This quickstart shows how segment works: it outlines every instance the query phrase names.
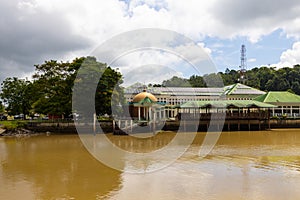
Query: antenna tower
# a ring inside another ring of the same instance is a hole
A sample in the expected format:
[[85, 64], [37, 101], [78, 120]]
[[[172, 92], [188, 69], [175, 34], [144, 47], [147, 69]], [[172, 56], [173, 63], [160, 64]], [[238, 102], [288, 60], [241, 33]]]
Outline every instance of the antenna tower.
[[240, 70], [240, 75], [239, 82], [243, 83], [244, 84], [245, 84], [246, 78], [246, 67], [247, 69], [246, 62], [247, 61], [246, 54], [246, 46], [243, 44], [241, 47], [241, 59], [240, 57], [241, 61]]

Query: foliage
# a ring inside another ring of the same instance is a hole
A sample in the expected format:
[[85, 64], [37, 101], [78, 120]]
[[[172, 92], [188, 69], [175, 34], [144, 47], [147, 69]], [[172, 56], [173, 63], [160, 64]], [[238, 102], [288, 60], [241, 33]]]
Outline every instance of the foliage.
[[[35, 65], [35, 73], [31, 82], [26, 80], [15, 78], [7, 78], [2, 84], [2, 92], [0, 96], [8, 106], [7, 109], [10, 114], [27, 114], [31, 113], [48, 114], [67, 117], [72, 113], [72, 100], [73, 86], [75, 81], [81, 81], [76, 79], [79, 68], [88, 66], [87, 70], [93, 70], [89, 75], [95, 75], [99, 72], [104, 72], [100, 80], [97, 79], [97, 87], [95, 93], [95, 105], [97, 114], [111, 114], [112, 112], [111, 107], [115, 107], [117, 112], [121, 112], [120, 109], [122, 106], [117, 107], [119, 105], [123, 105], [125, 101], [122, 88], [119, 86], [122, 82], [122, 75], [105, 64], [96, 61], [96, 58], [90, 57], [75, 58], [72, 62], [59, 62], [55, 60], [45, 61], [45, 63], [39, 65]], [[87, 96], [83, 96], [83, 103], [91, 97]], [[88, 81], [94, 77], [87, 77]]]
[[31, 108], [31, 103], [34, 97], [33, 96], [31, 88], [32, 86], [31, 82], [23, 79], [19, 79], [15, 77], [11, 78], [6, 78], [1, 85], [2, 87], [2, 91], [0, 95], [0, 96], [4, 102], [4, 103], [8, 105], [7, 108], [8, 113], [13, 115], [22, 113], [25, 114], [29, 114], [29, 112]]
[[26, 127], [26, 126], [28, 122], [23, 120], [14, 120], [12, 121], [0, 121], [0, 123], [3, 127], [4, 129], [9, 130], [14, 130], [18, 128], [22, 128]]
[[76, 58], [72, 63], [66, 62], [60, 62], [53, 60], [47, 61], [43, 64], [39, 65], [35, 65], [36, 71], [33, 76], [34, 80], [34, 86], [36, 93], [38, 97], [36, 101], [32, 105], [35, 113], [47, 114], [58, 115], [63, 115], [67, 116], [71, 114], [72, 110], [72, 104], [71, 100], [72, 96], [72, 91], [73, 83], [75, 79], [76, 73], [85, 58]]
[[5, 112], [5, 108], [1, 101], [0, 102], [0, 114], [4, 113]]
[[192, 86], [190, 85], [188, 80], [186, 79], [175, 76], [171, 78], [171, 79], [163, 81], [162, 84], [163, 87], [188, 87]]
[[[245, 75], [246, 79], [245, 84], [252, 87], [259, 89], [263, 91], [289, 91], [294, 93], [300, 95], [300, 65], [296, 65], [292, 68], [287, 67], [276, 70], [274, 67], [267, 67], [265, 66], [258, 68], [257, 67], [247, 71]], [[163, 86], [181, 87], [185, 87], [189, 85], [193, 87], [207, 87], [209, 85], [216, 87], [221, 87], [224, 85], [230, 85], [239, 82], [240, 72], [237, 70], [229, 69], [227, 68], [223, 74], [223, 72], [207, 74], [202, 76], [196, 75], [192, 75], [189, 79], [181, 78], [175, 76], [168, 80], [163, 81]], [[190, 84], [185, 84], [188, 82]]]
[[194, 75], [193, 75], [188, 79], [190, 80], [188, 80], [191, 86], [194, 87], [206, 87], [206, 84], [202, 76]]

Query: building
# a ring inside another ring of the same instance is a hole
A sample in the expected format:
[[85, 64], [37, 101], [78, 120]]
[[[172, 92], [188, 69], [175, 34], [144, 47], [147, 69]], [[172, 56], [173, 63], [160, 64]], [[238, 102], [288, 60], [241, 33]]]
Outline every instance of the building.
[[[174, 106], [182, 104], [186, 102], [193, 101], [200, 101], [223, 100], [251, 100], [261, 95], [265, 94], [265, 92], [239, 83], [223, 87], [208, 88], [186, 87], [151, 87], [147, 88], [147, 91], [152, 94], [157, 98], [157, 102], [159, 102], [167, 106]], [[142, 92], [145, 86], [138, 83], [134, 85], [125, 89], [125, 97], [128, 102], [132, 102], [134, 97], [139, 93]]]
[[200, 126], [208, 128], [212, 118], [218, 126], [222, 123], [219, 119], [224, 119], [224, 126], [229, 130], [233, 129], [238, 130], [242, 127], [246, 127], [250, 130], [253, 126], [260, 130], [262, 125], [265, 128], [270, 128], [270, 119], [275, 116], [281, 118], [300, 118], [300, 96], [289, 92], [281, 92], [277, 91], [265, 92], [239, 83], [227, 86], [216, 88], [202, 88], [180, 87], [151, 87], [146, 90], [142, 84], [137, 87], [130, 87], [125, 90], [125, 95], [128, 101], [130, 114], [132, 119], [143, 122], [143, 121], [150, 122], [169, 119], [184, 121], [195, 126], [198, 122]]
[[143, 91], [138, 94], [134, 96], [131, 102], [129, 102], [129, 113], [132, 119], [140, 121], [150, 121], [165, 118], [165, 106], [159, 103], [156, 97], [152, 94], [148, 92], [147, 92], [145, 88]]
[[232, 85], [226, 86], [222, 89], [224, 90], [223, 95], [225, 96], [227, 100], [251, 100], [261, 95], [264, 95], [266, 92], [259, 90], [243, 84], [237, 83]]
[[274, 108], [272, 108], [271, 116], [283, 117], [294, 118], [299, 118], [300, 116], [300, 96], [286, 91], [270, 91], [265, 94], [255, 98], [255, 100], [266, 103], [271, 104], [277, 106]]
[[[300, 117], [300, 96], [286, 91], [275, 91], [265, 92], [240, 83], [235, 84], [222, 87], [210, 88], [179, 87], [151, 87], [147, 88], [148, 94], [155, 96], [156, 103], [160, 104], [165, 106], [165, 112], [166, 117], [174, 117], [178, 114], [174, 107], [185, 104], [187, 102], [192, 102], [203, 101], [203, 103], [209, 101], [239, 100], [253, 100], [277, 106], [272, 108], [271, 112], [271, 116], [286, 117]], [[135, 99], [137, 94], [142, 93], [145, 87], [141, 84], [137, 84], [125, 89], [125, 96], [128, 102], [132, 102], [138, 105], [138, 100]]]

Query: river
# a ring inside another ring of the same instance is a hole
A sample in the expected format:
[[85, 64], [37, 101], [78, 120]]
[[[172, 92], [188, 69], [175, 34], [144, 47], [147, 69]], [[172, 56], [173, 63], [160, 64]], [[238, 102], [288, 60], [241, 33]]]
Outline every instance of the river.
[[[130, 173], [109, 168], [93, 157], [85, 148], [78, 135], [44, 135], [20, 138], [0, 138], [0, 199], [22, 199], [26, 200], [37, 199], [82, 199], [87, 200], [91, 199], [144, 200], [169, 200], [196, 199], [215, 200], [220, 199], [224, 200], [239, 199], [273, 200], [280, 199], [300, 199], [300, 129], [278, 129], [269, 131], [237, 132], [223, 132], [213, 150], [204, 158], [199, 157], [197, 153], [206, 133], [198, 133], [193, 143], [181, 157], [165, 168], [149, 173]], [[144, 138], [133, 139], [128, 136], [119, 136], [107, 135], [110, 140], [121, 147], [127, 149], [147, 152], [158, 149], [170, 142], [175, 134], [170, 132], [163, 132], [150, 141]], [[123, 168], [127, 167], [129, 160], [123, 159]]]

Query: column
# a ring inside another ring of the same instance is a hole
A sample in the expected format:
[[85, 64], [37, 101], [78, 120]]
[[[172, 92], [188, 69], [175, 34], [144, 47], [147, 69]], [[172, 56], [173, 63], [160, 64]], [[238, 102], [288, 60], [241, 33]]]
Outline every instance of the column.
[[148, 113], [149, 115], [149, 119], [151, 122], [152, 118], [152, 108], [150, 107], [146, 108], [148, 109], [147, 116], [147, 120], [148, 118]]
[[141, 118], [141, 107], [139, 105], [138, 110], [138, 119], [140, 122]]

